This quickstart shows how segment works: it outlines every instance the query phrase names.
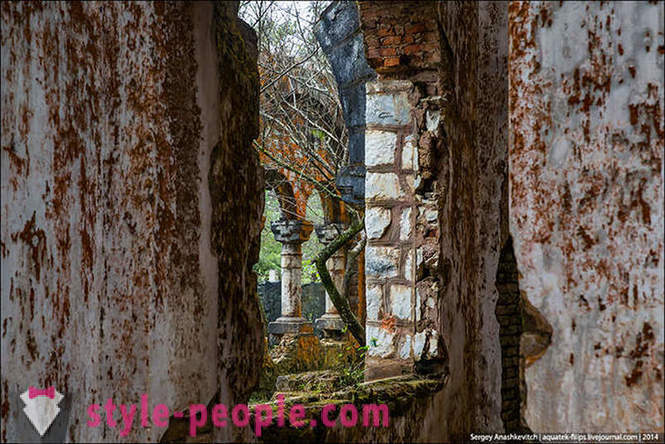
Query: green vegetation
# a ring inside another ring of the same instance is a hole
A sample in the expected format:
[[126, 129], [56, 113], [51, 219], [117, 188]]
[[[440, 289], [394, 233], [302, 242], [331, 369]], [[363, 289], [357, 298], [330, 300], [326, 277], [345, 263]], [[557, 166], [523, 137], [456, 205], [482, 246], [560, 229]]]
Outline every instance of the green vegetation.
[[[364, 360], [366, 352], [370, 348], [367, 346], [357, 346], [355, 358], [349, 365], [341, 365], [339, 370], [340, 372], [340, 386], [348, 388], [355, 387], [364, 381], [364, 370], [365, 364]], [[345, 346], [348, 352], [354, 346], [349, 344]], [[338, 358], [342, 362], [343, 354], [339, 353]]]
[[264, 281], [268, 280], [269, 270], [280, 270], [280, 262], [281, 244], [276, 241], [270, 227], [271, 222], [278, 220], [280, 216], [279, 204], [275, 195], [269, 191], [265, 191], [265, 202], [264, 213], [265, 221], [263, 229], [261, 233], [261, 244], [259, 257], [259, 261], [255, 264], [254, 269], [258, 276], [258, 281]]

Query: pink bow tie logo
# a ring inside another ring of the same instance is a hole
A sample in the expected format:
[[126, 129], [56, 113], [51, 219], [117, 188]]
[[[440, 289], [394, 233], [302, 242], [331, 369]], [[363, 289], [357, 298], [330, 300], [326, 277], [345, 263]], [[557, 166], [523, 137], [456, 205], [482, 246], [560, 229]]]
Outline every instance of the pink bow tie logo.
[[55, 395], [55, 391], [54, 386], [49, 387], [44, 389], [40, 389], [30, 386], [28, 390], [29, 394], [29, 399], [31, 399], [35, 398], [39, 396], [45, 396], [51, 398], [49, 399], [54, 399]]

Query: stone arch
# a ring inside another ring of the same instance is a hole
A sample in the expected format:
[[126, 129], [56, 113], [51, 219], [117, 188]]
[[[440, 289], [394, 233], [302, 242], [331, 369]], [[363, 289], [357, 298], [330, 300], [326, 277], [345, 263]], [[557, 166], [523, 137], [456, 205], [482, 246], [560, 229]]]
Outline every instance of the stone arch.
[[331, 196], [326, 193], [319, 190], [317, 192], [320, 198], [323, 211], [324, 221], [325, 224], [334, 223], [341, 223], [343, 224], [348, 222], [348, 215], [346, 211], [344, 202]]
[[298, 206], [293, 187], [285, 175], [276, 169], [267, 169], [265, 172], [265, 178], [266, 186], [276, 194], [279, 202], [281, 215], [281, 219], [298, 219]]

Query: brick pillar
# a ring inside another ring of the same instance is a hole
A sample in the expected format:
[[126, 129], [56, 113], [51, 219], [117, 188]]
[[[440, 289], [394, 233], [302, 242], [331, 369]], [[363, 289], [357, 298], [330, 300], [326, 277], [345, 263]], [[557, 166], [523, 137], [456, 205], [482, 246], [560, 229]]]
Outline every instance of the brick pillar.
[[281, 316], [269, 325], [269, 333], [273, 336], [280, 336], [286, 333], [312, 332], [311, 323], [302, 317], [302, 307], [301, 303], [302, 291], [301, 277], [302, 273], [302, 244], [308, 240], [313, 228], [311, 222], [298, 220], [279, 220], [271, 223], [271, 228], [277, 241], [282, 243], [281, 262]]
[[[326, 313], [316, 320], [316, 325], [327, 337], [340, 337], [345, 325], [326, 291]], [[346, 262], [346, 248], [341, 248], [327, 260], [326, 266], [331, 276], [333, 282], [340, 293], [343, 293], [343, 285]], [[344, 229], [344, 225], [335, 223], [316, 227], [316, 233], [321, 243], [326, 246], [330, 244]]]

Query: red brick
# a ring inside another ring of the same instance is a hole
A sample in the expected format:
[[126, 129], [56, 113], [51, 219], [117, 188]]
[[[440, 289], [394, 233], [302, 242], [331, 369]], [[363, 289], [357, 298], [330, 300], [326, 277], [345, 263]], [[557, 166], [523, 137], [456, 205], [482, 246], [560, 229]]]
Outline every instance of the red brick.
[[396, 49], [394, 48], [379, 48], [379, 54], [384, 57], [388, 56], [392, 56], [396, 55]]
[[377, 30], [377, 34], [379, 37], [383, 37], [387, 36], [394, 35], [394, 33], [392, 29], [392, 27], [382, 27]]
[[384, 61], [384, 65], [385, 67], [389, 67], [398, 66], [400, 63], [400, 58], [398, 57], [389, 57], [391, 58], [386, 58]]
[[405, 54], [410, 55], [419, 53], [423, 52], [424, 48], [423, 45], [413, 44], [415, 45], [409, 45], [403, 48], [404, 55]]
[[378, 38], [373, 37], [369, 37], [365, 39], [365, 43], [368, 48], [378, 48], [382, 46], [379, 41]]
[[409, 34], [424, 32], [427, 30], [426, 26], [422, 23], [415, 23], [417, 24], [410, 25], [406, 27], [406, 33]]
[[388, 36], [390, 37], [386, 37], [381, 40], [383, 45], [397, 45], [401, 43], [402, 39], [402, 37], [398, 36]]

